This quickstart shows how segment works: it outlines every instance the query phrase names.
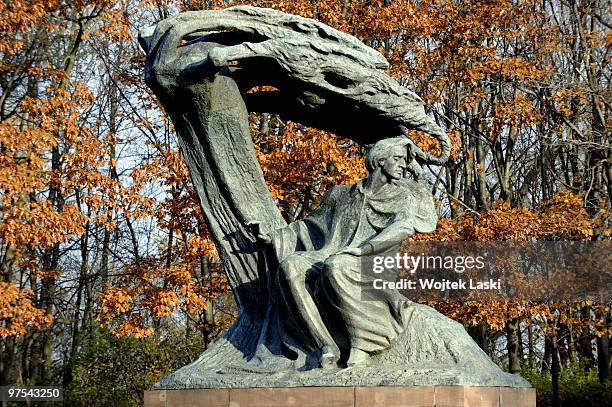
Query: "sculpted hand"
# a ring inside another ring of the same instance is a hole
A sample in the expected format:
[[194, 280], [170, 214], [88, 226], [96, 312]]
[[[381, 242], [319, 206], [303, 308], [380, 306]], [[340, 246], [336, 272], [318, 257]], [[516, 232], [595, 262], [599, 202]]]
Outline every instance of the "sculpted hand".
[[214, 66], [219, 67], [220, 67], [227, 64], [226, 54], [225, 53], [223, 49], [219, 47], [215, 48], [213, 48], [208, 51], [208, 59]]
[[361, 256], [363, 253], [362, 249], [358, 247], [346, 247], [339, 251], [337, 254], [347, 254], [355, 256]]
[[270, 233], [265, 233], [261, 231], [261, 223], [257, 221], [248, 224], [252, 229], [253, 233], [258, 241], [267, 244], [271, 244], [272, 242], [272, 238]]
[[269, 233], [265, 233], [259, 232], [256, 236], [257, 240], [262, 242], [266, 244], [270, 244], [272, 243], [272, 239]]

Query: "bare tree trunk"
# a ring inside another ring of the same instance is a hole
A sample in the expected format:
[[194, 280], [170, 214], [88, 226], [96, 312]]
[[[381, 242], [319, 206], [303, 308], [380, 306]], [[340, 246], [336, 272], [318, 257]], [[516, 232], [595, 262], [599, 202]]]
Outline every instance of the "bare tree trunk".
[[89, 225], [86, 225], [86, 231], [80, 239], [81, 263], [79, 273], [77, 290], [76, 295], [76, 301], [74, 305], [74, 310], [72, 316], [71, 344], [69, 353], [64, 361], [62, 380], [63, 387], [68, 387], [72, 381], [72, 375], [73, 365], [80, 342], [81, 336], [81, 321], [86, 320], [86, 312], [81, 319], [81, 307], [83, 295], [87, 296], [88, 294], [86, 289], [87, 281], [89, 277], [88, 252], [88, 243]]
[[485, 353], [490, 356], [491, 354], [491, 346], [489, 336], [489, 330], [487, 324], [479, 324], [477, 325], [468, 327], [467, 331], [474, 340]]
[[[119, 104], [117, 88], [114, 81], [110, 77], [109, 84], [109, 133], [111, 133], [111, 140], [109, 140], [109, 159], [110, 157], [109, 174], [110, 178], [114, 180], [118, 180], [118, 176], [116, 166], [116, 140], [115, 136], [118, 130], [117, 121], [117, 116]], [[101, 285], [103, 286], [108, 282], [109, 272], [110, 244], [111, 230], [105, 226], [103, 233], [101, 259], [101, 267], [100, 271], [101, 279]], [[112, 220], [112, 215], [109, 213], [106, 221], [110, 223]]]
[[[596, 337], [597, 351], [598, 375], [600, 382], [605, 383], [610, 376], [610, 337], [608, 333], [606, 333], [600, 337]], [[609, 327], [611, 323], [610, 313], [609, 311], [606, 317], [607, 326]]]
[[546, 372], [551, 370], [551, 341], [550, 337], [546, 336], [545, 335], [544, 342], [545, 340], [544, 347], [544, 352], [542, 360], [541, 370], [542, 372]]
[[481, 139], [478, 135], [475, 140], [476, 144], [476, 159], [478, 166], [478, 170], [475, 172], [478, 180], [477, 197], [477, 211], [489, 209], [490, 205], [488, 194], [488, 189], [486, 179], [486, 145], [485, 141]]
[[520, 339], [520, 325], [518, 319], [513, 319], [506, 322], [507, 349], [508, 355], [508, 364], [510, 373], [519, 373], [521, 369], [520, 362], [521, 362], [520, 355], [520, 349], [522, 345]]
[[560, 369], [560, 365], [558, 349], [558, 340], [555, 334], [551, 339], [551, 351], [552, 365], [551, 369], [552, 385], [552, 407], [560, 407], [559, 383]]
[[528, 324], [527, 326], [528, 346], [528, 365], [530, 369], [533, 369], [534, 365], [535, 356], [534, 349], [534, 344], [533, 331], [532, 324]]

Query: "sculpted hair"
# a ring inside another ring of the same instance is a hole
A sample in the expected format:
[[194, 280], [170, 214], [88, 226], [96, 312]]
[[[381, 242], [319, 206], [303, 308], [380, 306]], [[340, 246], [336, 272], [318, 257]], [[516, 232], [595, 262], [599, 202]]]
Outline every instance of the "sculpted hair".
[[398, 146], [405, 147], [411, 143], [410, 140], [404, 137], [395, 137], [391, 138], [383, 139], [375, 143], [370, 150], [366, 153], [365, 160], [366, 167], [369, 172], [373, 172], [377, 167], [377, 163], [379, 160], [388, 158], [392, 149], [393, 148]]

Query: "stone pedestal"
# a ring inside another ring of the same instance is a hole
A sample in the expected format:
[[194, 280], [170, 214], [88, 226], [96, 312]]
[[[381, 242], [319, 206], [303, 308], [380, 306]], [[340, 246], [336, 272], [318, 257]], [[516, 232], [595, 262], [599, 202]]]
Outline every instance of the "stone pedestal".
[[401, 386], [388, 386], [386, 387], [306, 387], [284, 388], [254, 388], [155, 390], [144, 392], [144, 407], [282, 407], [286, 406], [307, 407], [373, 407], [377, 406], [410, 407], [536, 407], [536, 390], [531, 388], [439, 386], [434, 387], [422, 386], [407, 387]]

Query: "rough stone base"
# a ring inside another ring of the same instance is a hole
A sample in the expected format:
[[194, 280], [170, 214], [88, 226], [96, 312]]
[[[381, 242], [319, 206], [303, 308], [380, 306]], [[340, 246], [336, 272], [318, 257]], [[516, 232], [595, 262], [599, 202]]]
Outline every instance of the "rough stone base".
[[316, 387], [205, 389], [161, 390], [146, 391], [144, 397], [144, 407], [277, 407], [283, 406], [316, 407], [373, 407], [378, 406], [413, 407], [536, 407], [536, 390], [531, 388], [486, 387], [438, 386], [388, 387]]
[[472, 339], [461, 324], [444, 316], [433, 308], [413, 302], [407, 314], [406, 328], [386, 351], [373, 355], [366, 363], [349, 368], [318, 369], [316, 365], [308, 364], [303, 355], [295, 360], [264, 352], [266, 348], [262, 346], [256, 356], [249, 359], [240, 349], [249, 348], [239, 342], [249, 337], [255, 322], [237, 323], [226, 335], [218, 340], [201, 355], [199, 359], [167, 376], [153, 387], [157, 390], [164, 390], [210, 388], [246, 388], [319, 387], [367, 387], [390, 386], [415, 387], [463, 386], [508, 387], [531, 387], [525, 379], [502, 371]]

